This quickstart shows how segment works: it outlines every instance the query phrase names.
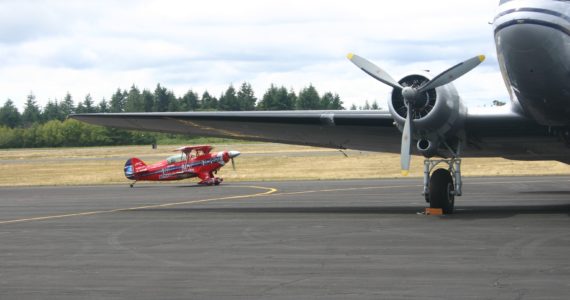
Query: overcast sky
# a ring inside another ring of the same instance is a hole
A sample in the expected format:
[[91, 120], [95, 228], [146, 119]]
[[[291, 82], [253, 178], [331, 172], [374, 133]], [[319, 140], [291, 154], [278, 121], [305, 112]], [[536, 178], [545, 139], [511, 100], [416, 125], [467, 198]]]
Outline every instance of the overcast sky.
[[244, 80], [252, 84], [259, 99], [272, 82], [298, 91], [312, 83], [320, 92], [331, 91], [340, 95], [347, 108], [353, 103], [359, 105], [376, 100], [384, 108], [389, 89], [365, 74], [346, 59], [347, 52], [353, 52], [369, 59], [397, 78], [414, 71], [428, 69], [434, 74], [477, 54], [486, 54], [487, 60], [475, 70], [455, 82], [461, 97], [473, 106], [489, 104], [495, 99], [506, 101], [508, 96], [498, 68], [491, 25], [497, 6], [498, 0], [480, 0], [316, 1], [303, 0], [271, 1], [161, 1], [0, 1], [0, 101], [13, 100], [21, 110], [28, 94], [33, 93], [42, 107], [49, 100], [61, 100], [68, 91], [76, 101], [82, 101], [89, 92], [97, 103], [103, 98], [109, 99], [117, 88], [128, 89], [131, 85], [152, 90], [159, 83], [181, 96], [190, 88], [201, 94], [205, 89], [218, 97], [231, 83], [238, 87]]

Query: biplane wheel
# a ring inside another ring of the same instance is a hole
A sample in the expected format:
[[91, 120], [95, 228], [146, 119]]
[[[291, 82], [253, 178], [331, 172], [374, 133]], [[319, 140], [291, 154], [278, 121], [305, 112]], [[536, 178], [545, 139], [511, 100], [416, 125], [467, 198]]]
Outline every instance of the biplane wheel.
[[130, 186], [130, 188], [133, 188], [134, 186], [135, 185], [131, 183]]

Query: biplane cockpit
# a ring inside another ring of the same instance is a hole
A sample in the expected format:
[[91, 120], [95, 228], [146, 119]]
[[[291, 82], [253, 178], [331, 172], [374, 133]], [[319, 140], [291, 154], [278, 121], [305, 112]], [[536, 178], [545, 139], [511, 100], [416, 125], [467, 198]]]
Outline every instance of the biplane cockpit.
[[[183, 161], [187, 160], [187, 156], [185, 153], [181, 153], [179, 154], [173, 155], [169, 157], [166, 159], [167, 163], [168, 164], [172, 164]], [[191, 157], [193, 157], [192, 155]]]

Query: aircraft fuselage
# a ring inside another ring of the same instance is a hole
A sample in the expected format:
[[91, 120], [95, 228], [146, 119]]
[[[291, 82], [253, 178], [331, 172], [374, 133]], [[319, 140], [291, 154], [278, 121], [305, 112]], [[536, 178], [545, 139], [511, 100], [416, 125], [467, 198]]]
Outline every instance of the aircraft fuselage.
[[506, 84], [513, 101], [519, 104], [527, 115], [543, 125], [556, 126], [565, 126], [570, 125], [570, 0], [503, 0], [500, 4], [498, 13], [494, 21], [494, 34], [500, 67]]

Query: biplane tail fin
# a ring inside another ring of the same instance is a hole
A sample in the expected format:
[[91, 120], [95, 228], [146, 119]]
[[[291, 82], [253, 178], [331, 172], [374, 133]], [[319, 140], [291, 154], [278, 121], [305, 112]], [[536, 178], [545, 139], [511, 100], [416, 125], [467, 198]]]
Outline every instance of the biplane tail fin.
[[129, 179], [133, 179], [137, 173], [139, 173], [147, 171], [147, 165], [141, 160], [137, 158], [131, 158], [126, 161], [124, 169], [125, 176]]

